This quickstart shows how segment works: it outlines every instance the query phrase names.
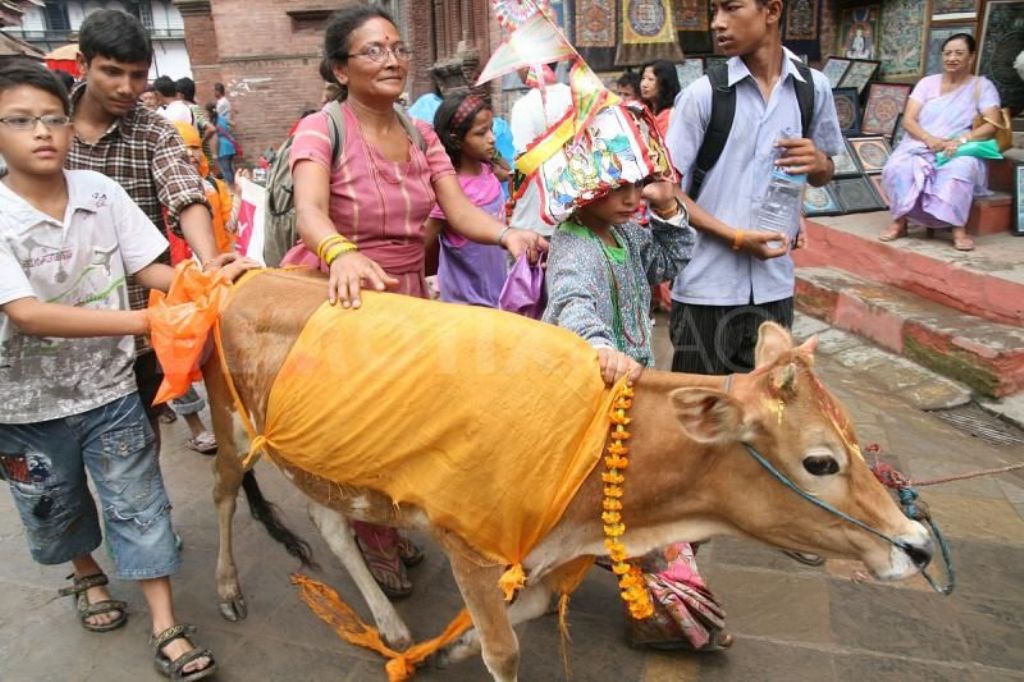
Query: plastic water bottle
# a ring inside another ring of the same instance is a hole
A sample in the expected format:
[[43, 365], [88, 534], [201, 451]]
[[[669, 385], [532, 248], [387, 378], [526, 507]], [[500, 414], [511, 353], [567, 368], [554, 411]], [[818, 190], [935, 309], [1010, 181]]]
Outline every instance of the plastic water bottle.
[[[789, 234], [797, 223], [800, 215], [804, 189], [807, 179], [805, 174], [796, 175], [787, 173], [782, 167], [777, 166], [773, 163], [783, 156], [785, 149], [776, 147], [772, 156], [773, 164], [770, 177], [769, 185], [755, 218], [755, 224], [758, 229], [775, 231], [784, 234]], [[782, 138], [790, 139], [800, 137], [795, 131], [788, 128], [782, 132]]]

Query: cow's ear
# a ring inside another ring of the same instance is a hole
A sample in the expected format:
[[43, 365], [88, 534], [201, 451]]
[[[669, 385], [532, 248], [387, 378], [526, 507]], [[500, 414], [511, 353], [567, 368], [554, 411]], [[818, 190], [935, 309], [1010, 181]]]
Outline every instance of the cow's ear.
[[742, 439], [747, 433], [742, 407], [733, 397], [719, 391], [702, 388], [679, 388], [669, 394], [679, 422], [686, 435], [696, 442], [707, 444], [734, 442]]
[[773, 363], [784, 353], [793, 349], [792, 337], [786, 329], [773, 322], [763, 322], [759, 329], [755, 353], [755, 367], [759, 368]]
[[808, 362], [813, 365], [814, 355], [818, 346], [819, 338], [817, 335], [813, 335], [797, 348], [797, 351], [804, 355]]

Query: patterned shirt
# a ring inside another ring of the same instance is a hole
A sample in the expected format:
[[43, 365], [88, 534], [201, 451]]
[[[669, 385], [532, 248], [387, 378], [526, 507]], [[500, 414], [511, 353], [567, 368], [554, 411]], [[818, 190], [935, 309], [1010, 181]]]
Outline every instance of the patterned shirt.
[[607, 246], [588, 229], [570, 220], [562, 224], [552, 237], [546, 274], [548, 301], [542, 320], [569, 329], [595, 347], [610, 347], [625, 353], [644, 366], [652, 367], [654, 363], [650, 310], [651, 286], [674, 277], [690, 260], [694, 241], [694, 230], [689, 225], [686, 213], [681, 212], [667, 222], [652, 216], [649, 229], [632, 222], [611, 228], [618, 247]]
[[[126, 277], [152, 264], [167, 248], [167, 241], [115, 181], [91, 171], [65, 171], [68, 199], [64, 220], [58, 220], [36, 209], [0, 182], [0, 305], [26, 298], [96, 310], [128, 310]], [[80, 414], [136, 391], [133, 369], [134, 347], [130, 336], [71, 338], [43, 337], [22, 333], [4, 313], [0, 317], [0, 424], [33, 423]]]
[[[94, 170], [116, 181], [142, 210], [154, 225], [164, 226], [163, 208], [167, 208], [168, 222], [176, 235], [182, 236], [177, 219], [183, 210], [197, 202], [209, 207], [199, 173], [188, 158], [185, 146], [176, 130], [158, 114], [147, 109], [140, 102], [129, 112], [115, 121], [95, 144], [89, 144], [77, 136], [73, 139], [66, 164], [68, 170]], [[131, 308], [137, 310], [146, 308], [148, 301], [148, 291], [129, 278], [128, 289]], [[82, 83], [72, 92], [71, 99], [73, 108], [81, 100], [88, 83]], [[136, 346], [139, 353], [150, 350], [143, 337], [136, 337]], [[168, 251], [159, 257], [159, 262], [170, 264], [170, 256]]]

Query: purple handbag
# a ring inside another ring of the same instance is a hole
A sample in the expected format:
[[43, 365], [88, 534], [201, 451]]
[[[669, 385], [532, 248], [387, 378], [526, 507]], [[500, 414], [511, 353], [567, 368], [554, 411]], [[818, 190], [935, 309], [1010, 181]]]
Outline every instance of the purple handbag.
[[500, 310], [512, 312], [535, 319], [541, 319], [546, 305], [545, 270], [542, 266], [547, 255], [542, 252], [535, 264], [531, 264], [526, 253], [519, 256], [509, 274], [499, 295], [498, 306]]

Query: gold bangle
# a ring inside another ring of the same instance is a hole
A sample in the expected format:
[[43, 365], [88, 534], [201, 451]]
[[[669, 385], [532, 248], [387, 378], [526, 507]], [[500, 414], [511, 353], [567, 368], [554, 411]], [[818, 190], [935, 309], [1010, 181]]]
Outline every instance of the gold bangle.
[[328, 267], [340, 256], [346, 253], [359, 250], [358, 249], [357, 245], [347, 240], [344, 244], [339, 244], [335, 246], [328, 252], [323, 260]]
[[324, 238], [317, 246], [316, 251], [318, 258], [323, 259], [324, 254], [328, 251], [330, 247], [336, 244], [348, 242], [346, 238], [339, 234], [334, 234]]

